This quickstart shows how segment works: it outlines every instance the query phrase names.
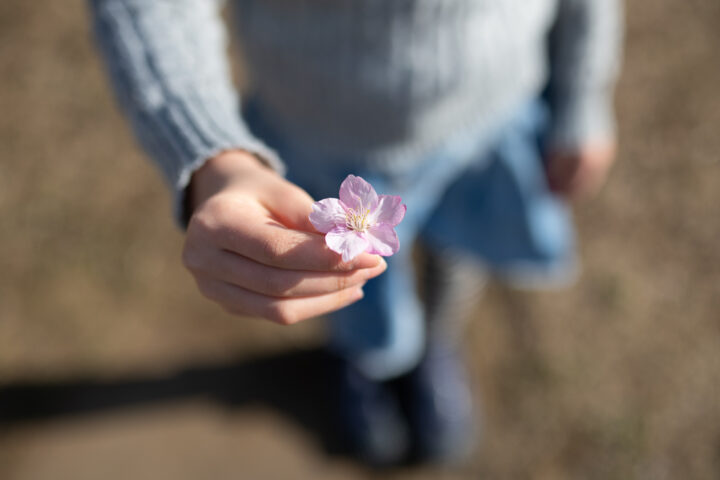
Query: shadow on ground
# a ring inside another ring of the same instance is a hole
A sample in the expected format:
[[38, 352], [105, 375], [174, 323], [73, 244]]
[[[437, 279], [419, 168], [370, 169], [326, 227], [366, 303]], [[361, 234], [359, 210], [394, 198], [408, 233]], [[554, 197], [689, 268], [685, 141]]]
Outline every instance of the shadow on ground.
[[332, 420], [338, 413], [334, 407], [333, 392], [328, 386], [332, 371], [332, 360], [322, 349], [289, 352], [254, 358], [235, 363], [186, 368], [178, 373], [148, 377], [103, 381], [87, 378], [63, 382], [50, 382], [46, 383], [22, 382], [0, 385], [0, 425], [15, 425], [71, 416], [81, 416], [103, 411], [161, 404], [189, 398], [205, 397], [229, 409], [237, 409], [260, 405], [267, 407], [296, 423], [318, 439], [326, 452], [331, 455], [348, 455], [348, 449]]

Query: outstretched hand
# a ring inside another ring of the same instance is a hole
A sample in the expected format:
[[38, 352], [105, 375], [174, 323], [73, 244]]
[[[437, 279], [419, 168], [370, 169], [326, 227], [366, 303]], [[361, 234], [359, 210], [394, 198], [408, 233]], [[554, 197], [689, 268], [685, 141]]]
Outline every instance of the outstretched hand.
[[364, 254], [345, 264], [338, 255], [327, 248], [323, 235], [317, 233], [308, 220], [313, 200], [307, 193], [265, 166], [253, 155], [240, 151], [230, 151], [216, 156], [195, 173], [188, 191], [192, 211], [183, 252], [183, 263], [194, 277], [201, 293], [233, 314], [265, 317], [274, 322], [286, 325], [342, 308], [362, 298], [362, 287], [367, 280], [381, 274], [387, 266], [380, 256]]

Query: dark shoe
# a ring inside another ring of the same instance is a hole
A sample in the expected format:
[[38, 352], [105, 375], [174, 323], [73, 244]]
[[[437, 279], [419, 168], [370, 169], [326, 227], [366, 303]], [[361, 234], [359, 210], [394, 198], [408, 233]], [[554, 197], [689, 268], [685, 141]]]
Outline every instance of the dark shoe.
[[406, 421], [399, 407], [399, 403], [395, 394], [386, 384], [369, 379], [347, 362], [341, 359], [336, 359], [335, 377], [339, 395], [337, 403], [339, 414], [340, 429], [349, 448], [364, 462], [375, 467], [386, 467], [395, 466], [405, 461], [409, 452], [410, 442]]
[[414, 441], [414, 457], [416, 461], [450, 465], [459, 464], [468, 459], [474, 450], [476, 443], [477, 432], [470, 388], [462, 361], [455, 348], [432, 345], [416, 368], [404, 376], [399, 385], [403, 403], [408, 411], [411, 431]]

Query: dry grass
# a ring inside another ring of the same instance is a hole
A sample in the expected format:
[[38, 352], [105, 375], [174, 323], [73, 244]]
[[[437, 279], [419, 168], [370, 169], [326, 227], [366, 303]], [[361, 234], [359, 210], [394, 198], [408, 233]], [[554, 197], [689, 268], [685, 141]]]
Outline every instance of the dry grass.
[[[585, 272], [577, 286], [560, 293], [519, 293], [492, 286], [471, 329], [467, 345], [478, 390], [484, 392], [486, 441], [472, 464], [460, 472], [402, 471], [392, 478], [413, 478], [656, 479], [675, 478], [712, 479], [720, 477], [720, 216], [720, 68], [716, 49], [720, 42], [720, 6], [711, 0], [637, 0], [629, 3], [626, 66], [617, 101], [623, 142], [620, 161], [603, 196], [578, 208]], [[140, 155], [113, 104], [90, 41], [82, 1], [38, 2], [7, 0], [0, 4], [0, 219], [0, 383], [64, 381], [80, 376], [107, 379], [165, 373], [189, 364], [214, 364], [316, 343], [320, 326], [312, 323], [290, 329], [229, 317], [200, 298], [178, 261], [182, 238], [171, 223], [168, 199], [160, 180]], [[325, 458], [306, 433], [261, 407], [225, 412], [199, 400], [166, 407], [145, 407], [75, 418], [23, 423], [0, 432], [0, 477], [9, 479], [197, 477], [284, 478], [365, 478], [371, 475], [346, 461]]]

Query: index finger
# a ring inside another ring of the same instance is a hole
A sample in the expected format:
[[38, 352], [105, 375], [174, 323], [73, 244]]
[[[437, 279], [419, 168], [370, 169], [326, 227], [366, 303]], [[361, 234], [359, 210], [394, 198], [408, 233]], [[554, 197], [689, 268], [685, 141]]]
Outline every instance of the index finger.
[[[265, 265], [288, 270], [323, 271], [333, 272], [375, 267], [381, 262], [378, 256], [364, 253], [349, 262], [343, 262], [341, 256], [327, 247], [323, 234], [302, 231], [289, 228], [270, 218], [251, 214], [240, 215], [236, 224], [222, 226], [219, 235], [220, 247], [247, 257]], [[252, 228], [246, 227], [252, 224]]]

